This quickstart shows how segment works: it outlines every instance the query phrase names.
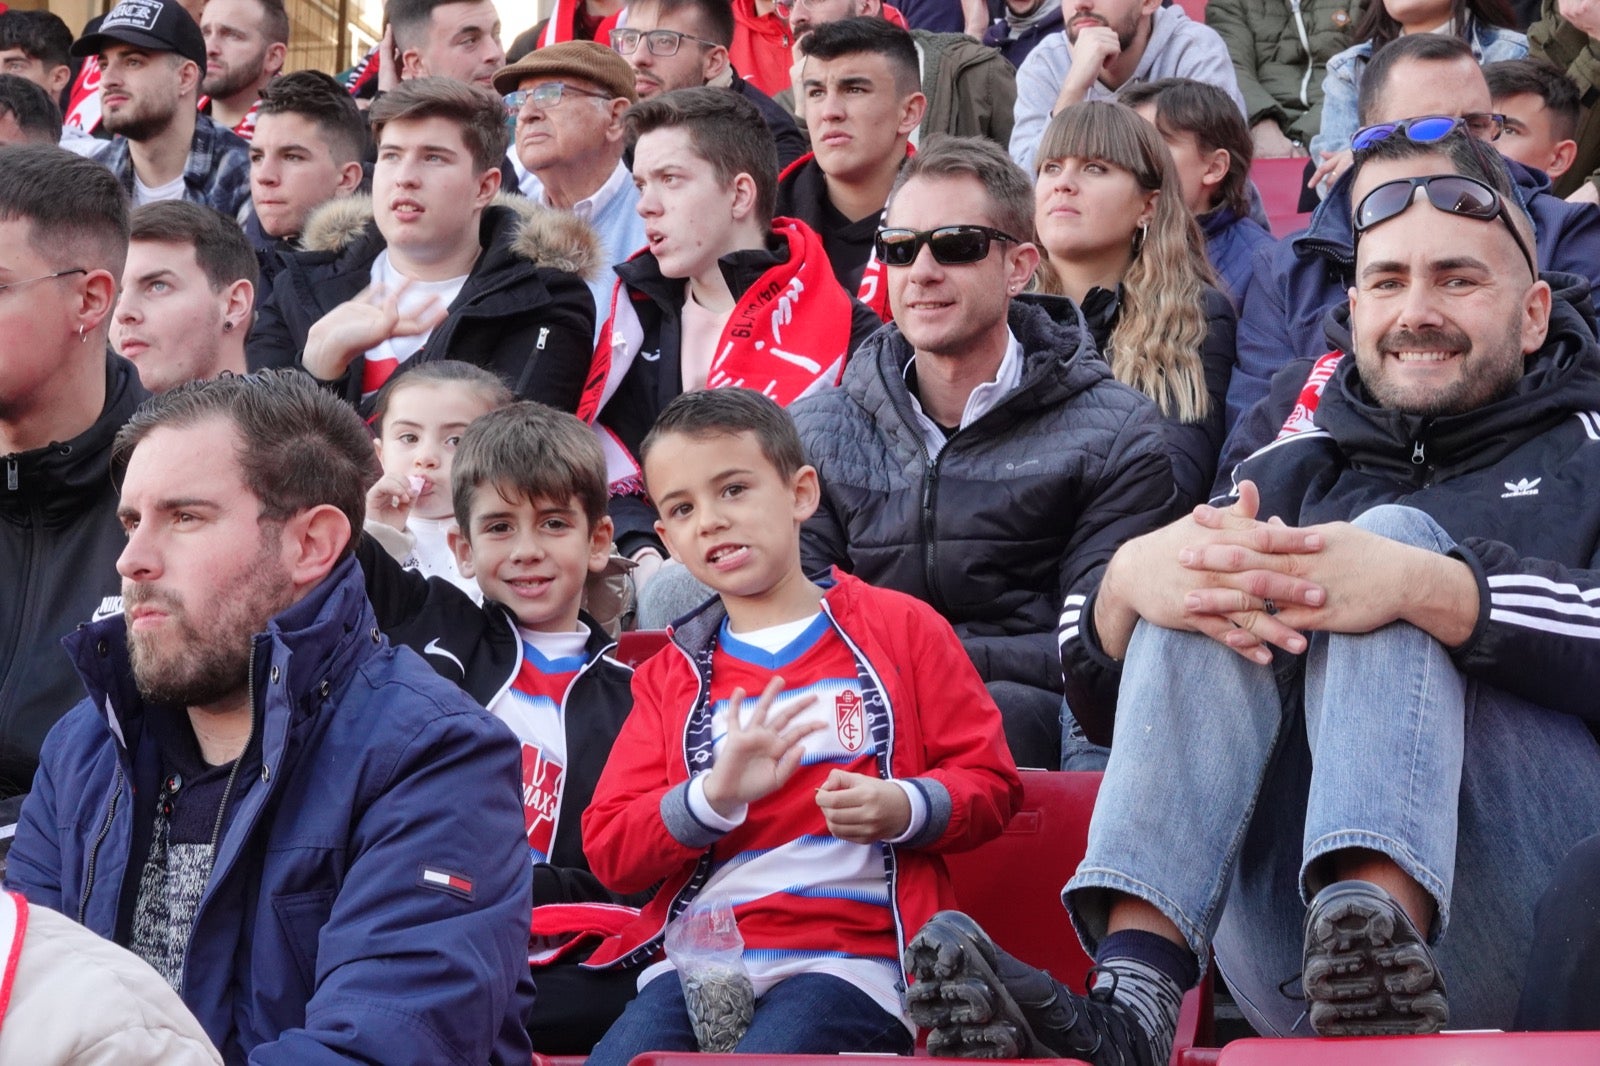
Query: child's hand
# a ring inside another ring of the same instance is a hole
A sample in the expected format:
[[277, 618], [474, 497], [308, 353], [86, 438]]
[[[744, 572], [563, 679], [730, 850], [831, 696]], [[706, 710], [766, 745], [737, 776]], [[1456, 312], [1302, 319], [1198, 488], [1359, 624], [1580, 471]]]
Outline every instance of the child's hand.
[[892, 782], [875, 777], [834, 769], [817, 792], [816, 801], [823, 813], [829, 832], [838, 839], [853, 843], [868, 844], [899, 837], [910, 827], [911, 804], [903, 790]]
[[368, 518], [388, 525], [398, 530], [404, 530], [415, 496], [406, 480], [397, 475], [385, 474], [367, 493], [366, 504]]
[[727, 713], [727, 732], [723, 747], [706, 779], [704, 793], [711, 808], [724, 818], [730, 818], [738, 808], [770, 795], [786, 782], [798, 766], [803, 755], [802, 740], [823, 727], [822, 721], [787, 729], [793, 718], [816, 703], [815, 695], [796, 701], [781, 711], [772, 714], [772, 706], [784, 685], [782, 678], [775, 676], [768, 684], [756, 704], [748, 724], [741, 723], [742, 704], [746, 694], [740, 689], [734, 689]]

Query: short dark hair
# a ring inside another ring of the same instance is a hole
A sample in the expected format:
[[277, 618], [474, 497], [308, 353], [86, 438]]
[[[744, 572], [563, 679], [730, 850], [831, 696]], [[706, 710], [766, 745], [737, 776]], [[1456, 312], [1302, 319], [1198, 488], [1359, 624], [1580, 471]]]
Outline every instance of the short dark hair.
[[[942, 179], [970, 177], [984, 187], [991, 205], [995, 226], [1020, 240], [1027, 240], [1034, 231], [1034, 194], [1032, 181], [1003, 148], [985, 137], [958, 137], [940, 134], [927, 138], [917, 152], [902, 166], [890, 193], [890, 206], [903, 187], [915, 178]], [[917, 220], [918, 225], [938, 226], [952, 220]]]
[[804, 449], [792, 418], [788, 412], [762, 393], [744, 388], [717, 388], [685, 392], [673, 399], [660, 414], [639, 448], [641, 468], [653, 447], [669, 434], [677, 434], [696, 439], [752, 432], [762, 453], [784, 479], [790, 478], [806, 464]]
[[396, 41], [402, 48], [411, 47], [417, 43], [417, 38], [428, 24], [435, 9], [446, 4], [470, 2], [472, 0], [389, 0], [384, 10], [387, 20], [394, 30]]
[[294, 113], [313, 123], [323, 136], [335, 162], [341, 164], [359, 161], [365, 156], [368, 146], [367, 126], [354, 99], [347, 90], [328, 74], [315, 70], [302, 70], [276, 78], [262, 89], [257, 110], [258, 116]]
[[658, 17], [689, 13], [695, 20], [704, 38], [713, 43], [728, 47], [732, 44], [735, 31], [735, 21], [730, 0], [637, 0], [638, 3], [653, 3], [657, 5]]
[[800, 40], [800, 50], [805, 56], [825, 61], [863, 53], [881, 55], [889, 62], [895, 81], [896, 91], [903, 97], [921, 90], [919, 62], [916, 46], [909, 32], [893, 25], [882, 18], [862, 16], [844, 19], [818, 26]]
[[442, 383], [460, 383], [478, 390], [491, 409], [497, 409], [512, 403], [516, 397], [502, 379], [482, 367], [462, 361], [446, 359], [420, 362], [412, 368], [395, 373], [381, 388], [374, 400], [369, 422], [381, 434], [393, 396], [404, 388]]
[[[1417, 143], [1404, 136], [1390, 136], [1365, 149], [1356, 152], [1349, 172], [1352, 189], [1363, 168], [1371, 162], [1401, 160], [1431, 156], [1445, 156], [1455, 173], [1486, 183], [1500, 196], [1508, 216], [1537, 262], [1537, 251], [1535, 230], [1510, 177], [1505, 160], [1492, 146], [1471, 135], [1465, 129], [1458, 129], [1440, 140], [1426, 143]], [[1352, 202], [1352, 211], [1360, 205]]]
[[62, 116], [60, 110], [47, 91], [32, 81], [17, 75], [0, 74], [0, 114], [11, 113], [28, 142], [54, 145], [58, 144], [62, 133]]
[[281, 369], [188, 382], [144, 402], [116, 436], [112, 451], [113, 472], [119, 481], [135, 448], [157, 428], [187, 428], [212, 418], [228, 419], [239, 435], [237, 457], [245, 485], [260, 502], [262, 521], [280, 523], [314, 506], [333, 505], [350, 521], [351, 537], [340, 558], [352, 553], [363, 528], [366, 491], [382, 474], [368, 431], [352, 407], [299, 370]]
[[1521, 94], [1531, 94], [1541, 99], [1552, 118], [1552, 130], [1558, 140], [1575, 139], [1581, 112], [1581, 102], [1577, 87], [1561, 68], [1544, 59], [1528, 57], [1520, 59], [1495, 62], [1484, 65], [1482, 69], [1492, 98], [1498, 100]]
[[237, 222], [204, 205], [180, 201], [164, 201], [139, 206], [130, 215], [130, 240], [187, 245], [193, 248], [196, 261], [214, 293], [239, 280], [247, 280], [253, 287], [259, 282], [259, 265], [253, 250]]
[[[1477, 63], [1469, 45], [1458, 37], [1437, 33], [1417, 33], [1403, 36], [1375, 50], [1360, 77], [1357, 106], [1359, 122], [1363, 127], [1377, 121], [1371, 114], [1377, 102], [1386, 91], [1395, 66], [1406, 61], [1432, 62], [1436, 63], [1467, 59]], [[1374, 0], [1375, 6], [1382, 7], [1380, 0]]]
[[120, 280], [125, 262], [129, 235], [128, 198], [114, 175], [99, 163], [51, 145], [0, 146], [0, 221], [24, 220], [31, 223], [30, 245], [36, 253], [58, 268], [104, 269]]
[[594, 430], [573, 415], [530, 400], [499, 408], [471, 422], [457, 448], [451, 468], [451, 494], [456, 520], [463, 535], [471, 541], [472, 504], [480, 486], [489, 485], [508, 501], [514, 492], [531, 501], [543, 499], [563, 504], [576, 497], [592, 529], [606, 514], [609, 495], [605, 460]]
[[44, 10], [8, 10], [0, 14], [0, 50], [18, 49], [31, 58], [39, 60], [48, 68], [70, 65], [70, 48], [75, 36], [59, 16]]
[[509, 146], [504, 104], [485, 91], [451, 78], [433, 76], [407, 80], [375, 101], [369, 110], [374, 144], [381, 144], [383, 130], [392, 122], [444, 118], [458, 125], [465, 145], [479, 174], [498, 167]]
[[685, 129], [696, 152], [709, 167], [720, 184], [728, 187], [741, 172], [750, 175], [756, 185], [756, 211], [763, 223], [770, 223], [776, 204], [778, 159], [774, 138], [755, 106], [741, 95], [721, 88], [701, 87], [668, 91], [630, 106], [624, 117], [633, 140], [656, 130], [679, 128]]
[[291, 32], [290, 18], [287, 12], [284, 0], [256, 0], [262, 10], [262, 33], [269, 43], [289, 44]]
[[1119, 101], [1134, 109], [1152, 103], [1156, 113], [1155, 126], [1164, 133], [1179, 131], [1193, 135], [1201, 151], [1208, 154], [1222, 148], [1229, 153], [1229, 167], [1217, 191], [1217, 199], [1242, 218], [1250, 214], [1249, 170], [1253, 160], [1253, 140], [1239, 110], [1223, 91], [1214, 85], [1185, 78], [1166, 78], [1125, 87], [1118, 95]]

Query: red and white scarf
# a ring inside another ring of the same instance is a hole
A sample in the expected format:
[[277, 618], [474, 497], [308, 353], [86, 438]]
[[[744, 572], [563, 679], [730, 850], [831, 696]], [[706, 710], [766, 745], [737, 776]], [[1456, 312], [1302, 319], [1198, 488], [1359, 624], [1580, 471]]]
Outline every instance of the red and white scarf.
[[102, 121], [100, 86], [102, 72], [97, 56], [86, 57], [70, 90], [68, 107], [65, 118], [65, 124], [78, 129], [85, 133], [93, 133]]
[[[739, 297], [723, 329], [707, 375], [707, 388], [740, 387], [755, 389], [785, 407], [802, 396], [839, 382], [848, 355], [853, 317], [850, 297], [834, 278], [820, 236], [802, 221], [775, 217], [771, 230], [788, 241], [788, 258], [769, 269]], [[618, 389], [643, 345], [643, 329], [625, 285], [620, 279], [614, 285], [608, 319], [602, 327], [577, 415], [592, 424]], [[601, 428], [601, 444], [606, 453], [614, 492], [637, 490], [638, 464], [614, 434]]]
[[[557, 0], [536, 47], [543, 48], [558, 43], [573, 40], [578, 6], [586, 0]], [[623, 24], [626, 10], [626, 5], [616, 13], [603, 19], [598, 25], [593, 40], [609, 48], [609, 31]]]
[[1335, 350], [1322, 356], [1316, 360], [1300, 393], [1295, 406], [1280, 429], [1275, 439], [1279, 440], [1315, 429], [1314, 417], [1325, 389], [1335, 372], [1345, 353]]

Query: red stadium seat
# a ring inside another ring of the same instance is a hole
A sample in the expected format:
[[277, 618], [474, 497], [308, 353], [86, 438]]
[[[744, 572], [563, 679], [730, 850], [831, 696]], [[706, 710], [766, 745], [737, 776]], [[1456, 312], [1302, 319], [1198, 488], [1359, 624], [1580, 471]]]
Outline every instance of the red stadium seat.
[[1532, 1033], [1466, 1032], [1424, 1036], [1323, 1039], [1243, 1039], [1227, 1043], [1216, 1061], [1221, 1066], [1344, 1066], [1354, 1062], [1367, 1066], [1538, 1066], [1600, 1062], [1600, 1033]]
[[639, 630], [622, 632], [619, 636], [615, 658], [626, 665], [636, 668], [666, 646], [668, 642], [668, 636], [666, 630]]
[[1280, 238], [1303, 227], [1309, 222], [1310, 214], [1299, 212], [1298, 207], [1301, 191], [1305, 180], [1306, 159], [1302, 158], [1256, 159], [1251, 166], [1250, 176], [1260, 193], [1273, 235]]
[[1204, 23], [1205, 19], [1206, 0], [1173, 0], [1173, 5], [1182, 8], [1187, 15], [1192, 21]]

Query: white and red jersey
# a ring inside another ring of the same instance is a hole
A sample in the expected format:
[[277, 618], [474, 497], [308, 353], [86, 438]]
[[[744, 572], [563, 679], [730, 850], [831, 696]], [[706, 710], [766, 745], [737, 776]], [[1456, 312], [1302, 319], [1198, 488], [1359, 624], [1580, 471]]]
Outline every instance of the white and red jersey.
[[588, 660], [581, 650], [588, 633], [571, 634], [580, 649], [573, 655], [546, 656], [525, 634], [522, 644], [522, 661], [510, 687], [494, 702], [490, 710], [511, 728], [521, 745], [521, 788], [527, 835], [533, 862], [549, 862], [560, 812], [567, 761], [565, 726], [563, 720], [567, 694]]

